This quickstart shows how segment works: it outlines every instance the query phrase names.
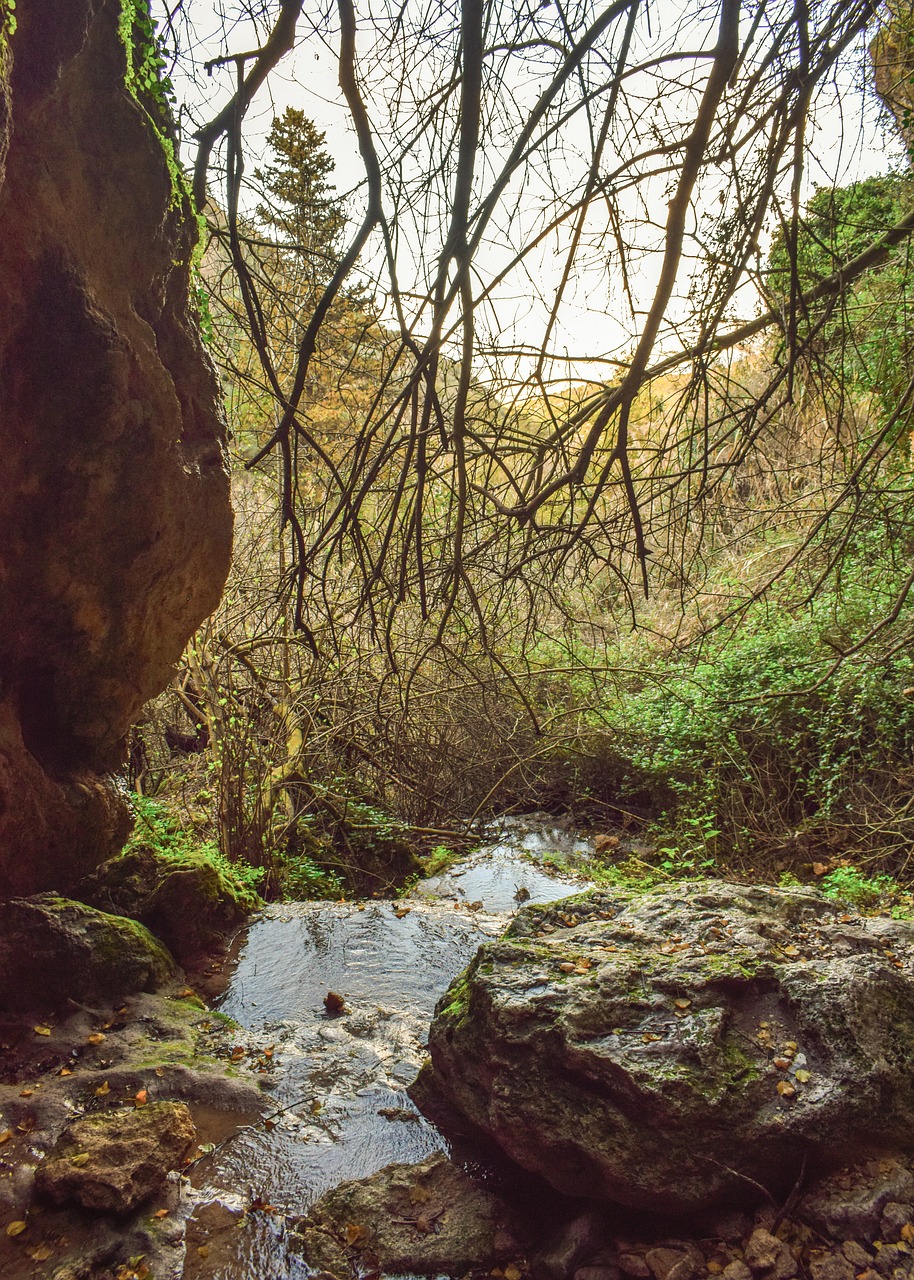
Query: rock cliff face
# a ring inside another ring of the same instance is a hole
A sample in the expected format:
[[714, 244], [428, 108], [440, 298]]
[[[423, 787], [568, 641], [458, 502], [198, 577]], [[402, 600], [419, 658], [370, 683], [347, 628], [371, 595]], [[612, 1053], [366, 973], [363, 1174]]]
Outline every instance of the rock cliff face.
[[14, 31], [5, 17], [0, 74], [0, 644], [0, 896], [67, 889], [118, 847], [126, 831], [125, 808], [107, 774], [122, 762], [125, 733], [142, 704], [163, 688], [189, 634], [217, 604], [230, 560], [231, 518], [219, 389], [189, 306], [189, 263], [197, 232], [188, 200], [173, 179], [160, 109], [136, 99], [128, 86], [143, 51], [140, 28], [132, 22], [139, 0], [19, 0]]

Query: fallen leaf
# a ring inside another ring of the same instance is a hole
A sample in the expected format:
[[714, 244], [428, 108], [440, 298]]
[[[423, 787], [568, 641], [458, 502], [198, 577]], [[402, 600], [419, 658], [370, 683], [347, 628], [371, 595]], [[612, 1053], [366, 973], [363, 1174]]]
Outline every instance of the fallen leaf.
[[71, 1069], [64, 1067], [62, 1067], [59, 1072], [59, 1076], [64, 1077], [72, 1075], [73, 1073]]
[[507, 1266], [504, 1270], [504, 1274], [505, 1280], [521, 1280], [523, 1272], [513, 1263]]
[[425, 1188], [420, 1185], [414, 1185], [409, 1188], [408, 1194], [411, 1204], [416, 1205], [428, 1202], [431, 1198], [431, 1193]]
[[153, 1217], [157, 1219], [162, 1219], [168, 1216], [169, 1212], [168, 1208], [161, 1208], [154, 1213]]
[[148, 1091], [144, 1088], [137, 1092], [134, 1096], [134, 1101], [136, 1106], [139, 1107], [146, 1105], [148, 1098]]
[[799, 1069], [795, 1072], [795, 1076], [798, 1082], [802, 1084], [808, 1083], [811, 1078], [811, 1073], [807, 1070], [803, 1069]]
[[358, 912], [359, 911], [363, 911], [367, 908], [366, 907], [365, 903], [359, 903], [357, 907]]
[[344, 1230], [344, 1237], [347, 1245], [351, 1246], [361, 1242], [366, 1238], [367, 1232], [364, 1226], [352, 1223], [348, 1223]]
[[571, 962], [566, 961], [559, 964], [560, 971], [564, 973], [572, 973], [575, 969], [575, 965]]
[[272, 1132], [276, 1127], [276, 1121], [271, 1119], [265, 1119], [263, 1122], [265, 1130], [268, 1132]]
[[91, 1045], [99, 1045], [105, 1042], [106, 1036], [100, 1032], [95, 1032], [87, 1036], [87, 1043]]
[[320, 1113], [323, 1104], [318, 1100], [313, 1100], [309, 1108], [311, 1115], [316, 1115]]
[[24, 1089], [20, 1091], [19, 1096], [25, 1098], [31, 1097], [34, 1093], [34, 1089]]
[[25, 1134], [30, 1133], [34, 1127], [35, 1123], [35, 1117], [32, 1116], [27, 1117], [17, 1125], [18, 1132]]
[[274, 1213], [278, 1212], [276, 1207], [265, 1200], [260, 1196], [255, 1196], [250, 1203], [249, 1209], [253, 1211], [258, 1211], [270, 1213]]
[[829, 869], [829, 865], [821, 862], [813, 862], [812, 867], [814, 875], [818, 877], [825, 875]]
[[332, 990], [327, 992], [323, 1000], [324, 1007], [328, 1014], [337, 1014], [342, 1013], [345, 1009], [345, 998]]
[[215, 1150], [215, 1144], [211, 1142], [207, 1142], [199, 1145], [197, 1149], [200, 1155], [211, 1155]]
[[781, 1056], [773, 1058], [773, 1065], [781, 1071], [787, 1071], [790, 1065], [790, 1059]]
[[53, 1248], [47, 1244], [42, 1244], [26, 1250], [27, 1255], [34, 1261], [39, 1262], [48, 1260], [53, 1255]]
[[209, 1255], [210, 1249], [210, 1245], [202, 1245], [197, 1248], [198, 1256], [202, 1259], [206, 1259]]
[[187, 986], [178, 993], [178, 998], [191, 998], [196, 996], [196, 992], [191, 987]]
[[682, 1010], [688, 1009], [691, 1006], [692, 1000], [684, 998], [679, 998], [674, 1001], [675, 1007]]
[[274, 1046], [272, 1045], [263, 1050], [263, 1054], [262, 1056], [268, 1059], [272, 1058], [274, 1054]]
[[242, 1059], [245, 1055], [246, 1049], [241, 1046], [236, 1046], [232, 1049], [231, 1056], [231, 1061], [236, 1062]]
[[906, 1243], [910, 1244], [914, 1243], [914, 1226], [910, 1223], [905, 1223], [902, 1227], [900, 1233], [901, 1237]]
[[439, 1215], [424, 1214], [420, 1214], [415, 1221], [415, 1226], [417, 1230], [425, 1234], [435, 1234], [435, 1227], [434, 1223]]
[[778, 1082], [776, 1087], [778, 1094], [786, 1098], [790, 1098], [796, 1095], [796, 1088], [788, 1081], [782, 1080]]
[[76, 1167], [84, 1167], [89, 1162], [90, 1156], [88, 1152], [83, 1152], [70, 1157], [70, 1163]]
[[9, 1141], [13, 1136], [12, 1130], [8, 1128], [0, 1133], [0, 1145], [2, 1145]]
[[45, 1036], [50, 1036], [52, 1033], [50, 1027], [43, 1025], [37, 1025], [32, 1029], [36, 1035]]
[[23, 1220], [17, 1220], [10, 1223], [6, 1229], [6, 1235], [12, 1239], [22, 1234], [27, 1229], [27, 1223]]
[[110, 1092], [110, 1088], [109, 1084], [106, 1080], [103, 1084], [95, 1089], [95, 1096], [100, 1097], [106, 1097]]
[[791, 956], [795, 956], [799, 955], [799, 948], [793, 944], [789, 944], [783, 948], [784, 954]]
[[411, 909], [408, 907], [402, 907], [394, 910], [394, 914], [396, 918], [400, 919], [404, 917], [409, 914]]
[[165, 1067], [160, 1066], [155, 1069], [156, 1076], [160, 1078], [165, 1076]]

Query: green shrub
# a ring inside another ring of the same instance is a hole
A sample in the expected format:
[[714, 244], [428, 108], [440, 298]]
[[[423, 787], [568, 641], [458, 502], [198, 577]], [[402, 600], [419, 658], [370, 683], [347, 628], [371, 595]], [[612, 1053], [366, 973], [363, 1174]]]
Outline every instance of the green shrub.
[[244, 864], [231, 863], [213, 841], [201, 841], [195, 833], [181, 826], [165, 804], [155, 799], [138, 795], [130, 795], [136, 820], [132, 834], [124, 849], [125, 854], [139, 846], [148, 846], [163, 857], [179, 860], [189, 857], [204, 857], [211, 862], [229, 879], [245, 889], [258, 892], [262, 886], [265, 869]]

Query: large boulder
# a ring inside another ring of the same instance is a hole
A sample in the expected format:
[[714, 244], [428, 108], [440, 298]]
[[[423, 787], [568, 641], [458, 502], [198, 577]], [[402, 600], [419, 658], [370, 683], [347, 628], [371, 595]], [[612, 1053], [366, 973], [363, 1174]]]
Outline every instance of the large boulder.
[[[0, 522], [0, 898], [48, 889], [63, 892], [121, 845], [129, 826], [126, 805], [107, 775], [122, 764], [127, 729], [145, 701], [165, 687], [187, 638], [218, 601], [230, 561], [231, 517], [219, 388], [189, 304], [191, 261], [199, 230], [176, 162], [164, 92], [156, 86], [152, 52], [140, 21], [143, 7], [114, 0], [23, 0], [0, 8], [0, 451], [3, 459]], [[133, 31], [124, 21], [137, 9]]]
[[700, 881], [638, 894], [604, 891], [520, 912], [505, 936], [482, 947], [467, 971], [453, 983], [437, 1007], [429, 1043], [431, 1061], [410, 1091], [418, 1106], [452, 1138], [481, 1138], [564, 1194], [676, 1214], [788, 1192], [807, 1160], [809, 1172], [872, 1150], [914, 1148], [914, 928], [909, 922], [855, 918], [817, 894]]
[[167, 857], [146, 846], [139, 846], [106, 862], [80, 884], [78, 891], [81, 899], [102, 910], [139, 920], [163, 941], [182, 964], [188, 964], [219, 944], [225, 936], [260, 904], [258, 895], [227, 875], [203, 855], [190, 853], [175, 857]]
[[91, 1210], [125, 1214], [163, 1190], [169, 1172], [179, 1168], [195, 1142], [196, 1130], [188, 1108], [183, 1102], [161, 1101], [138, 1108], [94, 1113], [73, 1121], [64, 1131], [51, 1155], [40, 1165], [36, 1178], [36, 1190], [56, 1204], [74, 1203]]
[[116, 999], [134, 992], [155, 990], [175, 975], [174, 959], [142, 924], [94, 909], [78, 902], [45, 894], [0, 902], [0, 1010], [21, 1010], [58, 1005], [69, 999], [87, 1003]]

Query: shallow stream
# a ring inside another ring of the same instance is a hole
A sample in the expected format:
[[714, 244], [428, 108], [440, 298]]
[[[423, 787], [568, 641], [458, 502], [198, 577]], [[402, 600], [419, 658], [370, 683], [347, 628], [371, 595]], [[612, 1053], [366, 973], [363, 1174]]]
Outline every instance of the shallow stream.
[[[270, 907], [251, 927], [220, 1009], [239, 1024], [237, 1053], [269, 1070], [276, 1115], [271, 1129], [258, 1124], [242, 1131], [201, 1165], [197, 1180], [198, 1220], [259, 1203], [270, 1208], [243, 1216], [214, 1251], [202, 1245], [206, 1266], [198, 1265], [190, 1248], [187, 1273], [227, 1280], [276, 1280], [309, 1275], [308, 1268], [288, 1245], [287, 1217], [301, 1215], [325, 1191], [345, 1180], [368, 1176], [392, 1161], [417, 1161], [446, 1144], [440, 1134], [419, 1115], [405, 1091], [422, 1063], [428, 1027], [436, 1001], [488, 936], [499, 933], [521, 903], [553, 901], [587, 888], [586, 879], [550, 873], [536, 861], [557, 850], [583, 864], [592, 847], [560, 826], [514, 819], [491, 833], [489, 843], [443, 875], [421, 882], [407, 899], [361, 903], [296, 903]], [[331, 1016], [323, 1005], [329, 991], [344, 998], [344, 1011]]]

